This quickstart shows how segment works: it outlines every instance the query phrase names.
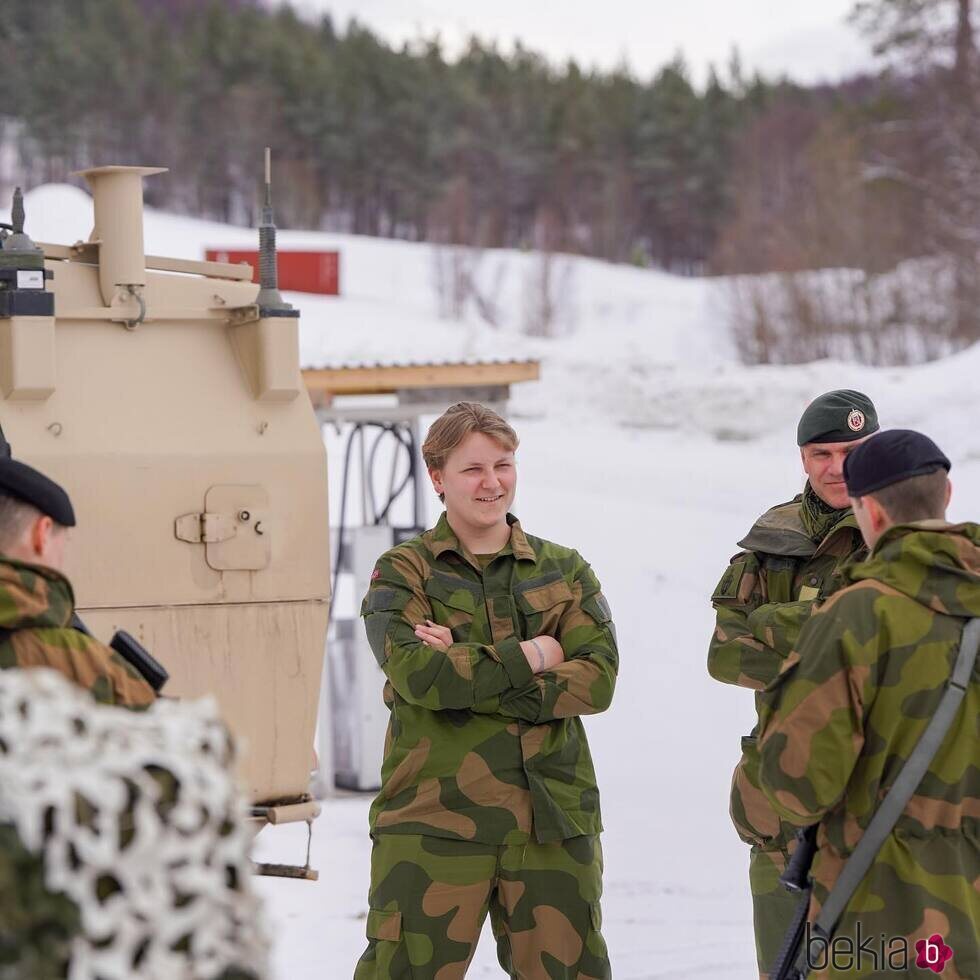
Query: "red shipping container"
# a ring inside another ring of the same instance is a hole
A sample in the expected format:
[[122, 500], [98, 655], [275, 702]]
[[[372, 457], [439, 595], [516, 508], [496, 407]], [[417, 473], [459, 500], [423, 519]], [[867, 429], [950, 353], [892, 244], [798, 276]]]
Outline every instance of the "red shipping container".
[[[290, 251], [278, 250], [278, 282], [280, 290], [339, 296], [339, 251]], [[209, 248], [206, 252], [206, 260], [235, 263], [248, 262], [253, 268], [252, 281], [257, 283], [259, 263], [257, 250], [225, 249]]]

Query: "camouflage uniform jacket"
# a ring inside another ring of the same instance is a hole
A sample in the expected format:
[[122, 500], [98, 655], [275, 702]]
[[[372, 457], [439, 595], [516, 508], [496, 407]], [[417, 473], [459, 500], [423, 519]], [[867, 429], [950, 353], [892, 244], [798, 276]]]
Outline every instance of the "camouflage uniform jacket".
[[144, 679], [114, 651], [96, 640], [69, 626], [74, 610], [74, 595], [69, 581], [58, 571], [0, 556], [0, 669], [42, 666], [52, 668], [91, 692], [96, 701], [143, 709], [155, 700], [154, 692]]
[[[760, 691], [775, 678], [816, 604], [843, 587], [845, 566], [867, 552], [852, 511], [846, 509], [823, 537], [814, 541], [802, 517], [803, 494], [771, 509], [762, 515], [739, 545], [745, 549], [734, 556], [711, 597], [716, 611], [716, 627], [709, 646], [708, 670], [715, 679]], [[731, 817], [742, 840], [762, 846], [772, 843], [782, 847], [793, 837], [793, 829], [781, 825], [759, 788], [756, 730], [742, 739], [742, 757], [734, 776], [731, 800]]]
[[[776, 681], [763, 696], [760, 773], [764, 791], [780, 815], [795, 825], [820, 824], [814, 865], [813, 917], [937, 708], [952, 669], [967, 618], [980, 616], [980, 525], [930, 521], [891, 528], [883, 535], [867, 561], [850, 568], [851, 585], [826, 602], [808, 622]], [[938, 932], [955, 951], [945, 973], [954, 977], [980, 977], [980, 768], [980, 659], [961, 707], [932, 764], [844, 913], [837, 934], [853, 936], [857, 918], [864, 934], [926, 938]]]
[[[396, 832], [500, 844], [526, 841], [532, 833], [542, 843], [601, 831], [598, 789], [581, 715], [604, 711], [611, 702], [619, 660], [609, 609], [591, 568], [576, 551], [527, 535], [510, 514], [511, 539], [485, 568], [460, 543], [443, 514], [436, 527], [382, 555], [362, 606], [369, 643], [388, 679], [383, 694], [391, 713], [382, 768], [382, 788], [371, 809], [371, 832]], [[534, 676], [518, 643], [544, 633], [558, 639], [566, 662]], [[413, 627], [428, 618], [451, 629], [454, 641], [448, 652], [435, 650], [416, 639]]]

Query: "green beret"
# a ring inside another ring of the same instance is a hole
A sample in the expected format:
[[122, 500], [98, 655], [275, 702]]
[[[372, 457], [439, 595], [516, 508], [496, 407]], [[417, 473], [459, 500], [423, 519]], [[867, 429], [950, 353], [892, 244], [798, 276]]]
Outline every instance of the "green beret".
[[876, 410], [870, 398], [858, 391], [844, 389], [827, 392], [810, 403], [802, 415], [798, 427], [798, 446], [810, 443], [828, 443], [845, 442], [860, 439], [877, 431], [879, 426]]

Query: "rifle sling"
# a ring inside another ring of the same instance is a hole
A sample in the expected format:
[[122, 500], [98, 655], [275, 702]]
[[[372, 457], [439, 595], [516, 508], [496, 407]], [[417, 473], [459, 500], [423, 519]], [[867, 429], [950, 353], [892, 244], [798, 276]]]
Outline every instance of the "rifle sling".
[[[968, 620], [963, 632], [956, 661], [945, 691], [937, 709], [885, 798], [875, 813], [867, 829], [846, 863], [814, 923], [814, 927], [829, 939], [848, 902], [869, 870], [882, 846], [920, 783], [950, 728], [968, 687], [980, 645], [980, 617]], [[806, 950], [801, 950], [796, 964], [802, 969]]]

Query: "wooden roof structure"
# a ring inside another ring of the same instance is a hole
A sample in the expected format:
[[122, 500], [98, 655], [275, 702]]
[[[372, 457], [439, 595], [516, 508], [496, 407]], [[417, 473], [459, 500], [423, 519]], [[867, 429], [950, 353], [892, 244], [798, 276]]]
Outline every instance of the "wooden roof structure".
[[303, 379], [315, 406], [328, 405], [337, 395], [359, 395], [392, 394], [419, 389], [457, 389], [467, 387], [504, 387], [517, 382], [538, 380], [540, 376], [540, 363], [535, 360], [501, 360], [430, 363], [341, 365], [322, 368], [307, 368], [302, 371]]

